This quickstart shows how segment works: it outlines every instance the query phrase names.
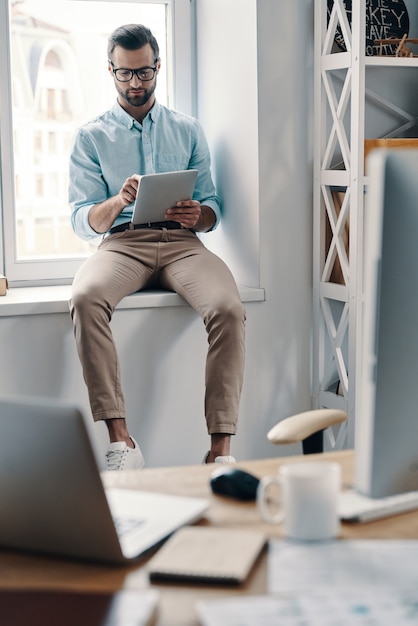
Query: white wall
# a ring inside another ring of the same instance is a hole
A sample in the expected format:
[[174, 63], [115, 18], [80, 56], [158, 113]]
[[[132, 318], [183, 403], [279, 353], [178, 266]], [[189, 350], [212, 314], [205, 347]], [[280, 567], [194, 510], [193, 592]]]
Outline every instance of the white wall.
[[[266, 442], [266, 433], [274, 423], [292, 413], [310, 408], [311, 233], [311, 155], [312, 0], [197, 0], [198, 77], [199, 81], [198, 109], [213, 150], [215, 178], [225, 198], [224, 226], [205, 239], [227, 260], [240, 283], [266, 288], [266, 302], [247, 304], [247, 357], [238, 436], [234, 438], [232, 452], [240, 459], [274, 456], [299, 451], [298, 447], [279, 449]], [[199, 463], [209, 444], [202, 412], [206, 338], [202, 322], [187, 306], [157, 309], [117, 310], [112, 325], [119, 350], [131, 432], [143, 446], [148, 466]], [[87, 396], [76, 355], [69, 316], [63, 313], [0, 318], [0, 393], [42, 394], [77, 401], [89, 415]], [[105, 426], [88, 421], [100, 460], [106, 447]], [[216, 80], [220, 66], [226, 77]]]
[[266, 288], [266, 303], [247, 308], [247, 364], [240, 435], [244, 456], [280, 453], [265, 444], [263, 438], [270, 425], [289, 414], [310, 407], [310, 324], [311, 302], [311, 143], [313, 15], [313, 1], [304, 0], [197, 0], [198, 79], [200, 84], [198, 111], [205, 128], [209, 129], [212, 152], [216, 157], [214, 174], [225, 199], [223, 224], [207, 240], [208, 245], [226, 259], [240, 283]]

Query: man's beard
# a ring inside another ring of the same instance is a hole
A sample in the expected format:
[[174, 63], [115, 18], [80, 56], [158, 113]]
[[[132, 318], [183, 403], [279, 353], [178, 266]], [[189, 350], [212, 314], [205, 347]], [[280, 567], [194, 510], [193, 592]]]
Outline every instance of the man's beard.
[[133, 107], [137, 107], [145, 105], [149, 100], [153, 94], [155, 90], [155, 84], [152, 88], [145, 90], [142, 95], [136, 95], [132, 96], [128, 93], [133, 90], [130, 89], [126, 91], [118, 90], [120, 95], [126, 103]]

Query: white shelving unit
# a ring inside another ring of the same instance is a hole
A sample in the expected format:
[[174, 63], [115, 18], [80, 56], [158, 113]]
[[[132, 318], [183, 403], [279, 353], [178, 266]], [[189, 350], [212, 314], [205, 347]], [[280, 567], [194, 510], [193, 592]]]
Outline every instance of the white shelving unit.
[[[358, 361], [361, 334], [363, 221], [364, 204], [367, 181], [364, 171], [365, 99], [375, 100], [380, 107], [398, 116], [402, 130], [418, 123], [414, 116], [366, 88], [367, 67], [418, 67], [418, 58], [405, 58], [365, 56], [365, 0], [352, 0], [351, 27], [342, 0], [334, 0], [328, 21], [326, 0], [315, 0], [315, 123], [314, 186], [314, 272], [313, 401], [314, 408], [330, 407], [345, 410], [348, 414], [348, 421], [337, 430], [327, 431], [326, 449], [353, 447]], [[343, 34], [346, 51], [336, 50], [335, 37], [337, 26]], [[338, 212], [333, 195], [337, 190], [342, 198], [341, 208]], [[339, 270], [339, 282], [334, 282], [336, 266]], [[349, 253], [346, 245], [349, 232]]]

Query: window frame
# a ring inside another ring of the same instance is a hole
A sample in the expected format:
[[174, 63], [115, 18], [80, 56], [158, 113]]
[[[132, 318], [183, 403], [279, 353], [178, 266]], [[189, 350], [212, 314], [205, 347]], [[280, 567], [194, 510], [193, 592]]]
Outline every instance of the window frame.
[[[0, 274], [6, 274], [10, 286], [25, 286], [69, 284], [84, 258], [16, 260], [16, 235], [15, 207], [14, 196], [14, 170], [12, 97], [10, 39], [9, 0], [0, 0], [0, 57], [3, 61], [0, 67]], [[167, 5], [167, 66], [173, 69], [168, 75], [169, 79], [168, 90], [170, 101], [170, 106], [187, 114], [195, 114], [195, 69], [192, 52], [194, 25], [193, 0], [101, 0], [109, 2], [132, 2], [132, 4], [151, 3]], [[83, 0], [89, 2], [94, 0]]]

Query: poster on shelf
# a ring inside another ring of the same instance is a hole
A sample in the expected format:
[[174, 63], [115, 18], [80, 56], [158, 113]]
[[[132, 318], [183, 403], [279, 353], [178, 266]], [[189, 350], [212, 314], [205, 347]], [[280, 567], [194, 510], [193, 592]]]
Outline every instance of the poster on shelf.
[[[391, 56], [395, 55], [397, 44], [392, 45], [386, 44], [382, 46], [375, 43], [376, 40], [387, 39], [401, 39], [406, 35], [407, 38], [409, 34], [409, 17], [407, 8], [403, 0], [368, 0], [365, 7], [366, 15], [366, 31], [365, 52], [366, 56], [372, 56], [376, 55]], [[346, 51], [346, 46], [339, 20], [335, 35], [335, 42], [340, 50]], [[351, 27], [352, 11], [352, 0], [343, 0], [342, 4], [344, 5], [346, 12], [349, 26]], [[327, 0], [327, 4], [328, 22], [334, 6], [334, 0]]]

